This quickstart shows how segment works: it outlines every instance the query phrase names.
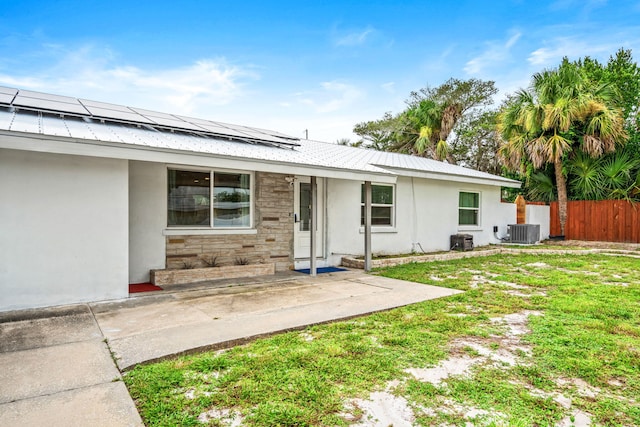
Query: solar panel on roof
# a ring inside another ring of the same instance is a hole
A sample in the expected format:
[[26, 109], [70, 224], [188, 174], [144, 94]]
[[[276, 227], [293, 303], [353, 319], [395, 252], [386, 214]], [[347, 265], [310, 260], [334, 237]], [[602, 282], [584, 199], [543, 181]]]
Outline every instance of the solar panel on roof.
[[88, 113], [86, 109], [79, 104], [75, 104], [63, 102], [59, 102], [47, 100], [25, 97], [18, 94], [13, 101], [12, 105], [29, 109], [40, 110], [47, 110], [53, 112], [85, 115]]
[[83, 100], [79, 100], [89, 112], [93, 116], [98, 118], [119, 120], [122, 121], [152, 124], [153, 122], [140, 115], [126, 106], [81, 99]]
[[[0, 102], [19, 109], [58, 114], [68, 117], [82, 117], [88, 120], [94, 118], [103, 121], [112, 121], [133, 124], [145, 124], [162, 130], [166, 129], [191, 132], [212, 136], [253, 143], [260, 143], [270, 146], [288, 147], [295, 146], [298, 139], [277, 132], [242, 126], [233, 125], [139, 109], [130, 108], [125, 106], [44, 93], [0, 87]], [[100, 139], [107, 137], [107, 140], [114, 140], [112, 136], [95, 129], [87, 122], [87, 128], [74, 124], [74, 130], [82, 129], [80, 134], [89, 134]], [[63, 133], [61, 129], [54, 128], [55, 124], [48, 124], [54, 134]]]
[[18, 91], [17, 89], [0, 86], [0, 93], [12, 94], [15, 95]]
[[171, 114], [153, 111], [152, 110], [140, 109], [142, 108], [127, 107], [131, 110], [137, 113], [147, 117], [151, 117], [164, 118], [172, 120], [179, 120], [177, 116]]
[[211, 122], [205, 120], [193, 119], [187, 119], [192, 123], [196, 124], [204, 129], [209, 132], [219, 135], [236, 136], [234, 137], [248, 138], [248, 136], [244, 133], [233, 130], [225, 127], [217, 126]]
[[114, 110], [115, 111], [132, 112], [132, 110], [128, 107], [121, 105], [95, 101], [83, 99], [79, 99], [79, 102], [85, 106], [90, 112], [90, 108], [94, 107], [95, 108]]
[[187, 117], [181, 116], [175, 116], [178, 118], [185, 121], [201, 127], [212, 133], [232, 136], [236, 136], [247, 137], [243, 133], [231, 131], [230, 129], [224, 127], [218, 126], [217, 127], [215, 123], [208, 120]]
[[184, 120], [180, 117], [168, 114], [155, 112], [148, 110], [132, 108], [131, 109], [152, 122], [162, 127], [175, 128], [200, 132], [205, 132], [207, 130], [197, 125]]
[[245, 126], [228, 124], [227, 123], [215, 122], [217, 125], [222, 126], [228, 129], [232, 129], [237, 132], [239, 132], [248, 136], [253, 139], [263, 140], [285, 145], [298, 145], [294, 143], [293, 144], [292, 140], [297, 140], [297, 138], [293, 138], [280, 133], [283, 136], [274, 135], [268, 131], [262, 130], [262, 129]]
[[15, 97], [11, 105], [32, 109], [41, 110], [46, 110], [54, 112], [86, 115], [87, 111], [79, 102], [77, 99], [69, 97], [30, 91], [20, 90]]
[[4, 93], [0, 93], [0, 103], [10, 105], [13, 100], [15, 95]]
[[78, 99], [71, 97], [38, 92], [34, 91], [23, 90], [19, 90], [19, 96], [22, 96], [30, 98], [48, 101], [55, 102], [61, 102], [66, 103], [79, 104]]
[[8, 88], [0, 86], [0, 103], [10, 105], [18, 91], [17, 89]]
[[149, 117], [153, 122], [160, 126], [168, 128], [176, 128], [186, 130], [190, 130], [198, 132], [206, 132], [206, 130], [201, 127], [191, 123], [181, 120], [175, 119], [171, 119], [155, 117]]
[[140, 123], [153, 124], [153, 122], [146, 118], [138, 114], [131, 111], [117, 110], [103, 108], [93, 107], [87, 107], [92, 116], [92, 117], [115, 120], [120, 121]]

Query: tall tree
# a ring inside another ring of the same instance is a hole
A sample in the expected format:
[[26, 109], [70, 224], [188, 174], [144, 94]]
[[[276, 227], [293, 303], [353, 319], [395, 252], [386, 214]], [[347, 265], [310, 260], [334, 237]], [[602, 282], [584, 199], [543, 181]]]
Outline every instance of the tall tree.
[[481, 110], [465, 116], [458, 122], [455, 133], [450, 140], [450, 152], [456, 164], [482, 171], [494, 174], [499, 175], [503, 172], [503, 165], [497, 153], [502, 141], [496, 131], [497, 110]]
[[392, 148], [396, 143], [398, 132], [400, 128], [400, 122], [398, 116], [393, 116], [390, 112], [386, 112], [381, 120], [363, 122], [359, 123], [354, 126], [353, 132], [361, 137], [361, 145], [367, 148], [371, 148], [382, 151], [393, 151]]
[[404, 111], [394, 116], [387, 112], [381, 120], [359, 123], [354, 128], [354, 132], [363, 138], [368, 146], [378, 149], [401, 152], [439, 159], [447, 158], [450, 163], [455, 163], [456, 159], [450, 152], [447, 141], [465, 115], [475, 110], [491, 104], [497, 91], [494, 82], [475, 79], [461, 80], [452, 78], [436, 88], [427, 87], [411, 93]]
[[564, 234], [567, 215], [567, 185], [563, 168], [566, 158], [578, 151], [582, 151], [592, 157], [598, 157], [605, 153], [614, 151], [618, 145], [627, 141], [622, 111], [618, 107], [620, 100], [611, 84], [594, 84], [579, 65], [570, 62], [565, 58], [557, 69], [549, 70], [534, 75], [529, 89], [519, 91], [504, 108], [498, 119], [498, 129], [506, 143], [499, 149], [508, 166], [515, 168], [521, 167], [525, 158], [537, 169], [550, 162], [554, 167], [561, 233]]
[[497, 92], [494, 81], [483, 81], [478, 79], [462, 80], [452, 78], [436, 88], [427, 87], [411, 93], [406, 114], [412, 126], [407, 127], [418, 137], [410, 140], [412, 151], [420, 155], [427, 155], [440, 160], [445, 158], [451, 163], [456, 163], [450, 152], [448, 141], [450, 135], [463, 116], [479, 108], [493, 103], [493, 97]]

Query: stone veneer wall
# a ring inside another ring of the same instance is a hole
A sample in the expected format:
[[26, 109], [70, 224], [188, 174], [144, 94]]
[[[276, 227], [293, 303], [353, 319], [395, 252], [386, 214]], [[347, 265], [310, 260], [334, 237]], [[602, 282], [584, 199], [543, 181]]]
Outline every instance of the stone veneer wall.
[[285, 179], [286, 175], [256, 172], [254, 194], [254, 224], [258, 234], [202, 235], [166, 236], [166, 268], [183, 268], [185, 262], [197, 267], [205, 266], [202, 257], [216, 256], [218, 265], [234, 265], [236, 258], [247, 258], [251, 264], [262, 263], [275, 263], [275, 271], [285, 271], [293, 268], [293, 233], [294, 227], [292, 211], [293, 207], [293, 187]]

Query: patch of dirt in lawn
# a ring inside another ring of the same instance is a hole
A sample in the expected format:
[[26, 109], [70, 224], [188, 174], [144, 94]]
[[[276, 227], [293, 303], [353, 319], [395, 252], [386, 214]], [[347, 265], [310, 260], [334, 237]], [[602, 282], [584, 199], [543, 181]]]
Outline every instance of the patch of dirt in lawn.
[[198, 417], [198, 422], [205, 424], [210, 422], [208, 421], [216, 420], [218, 424], [226, 427], [238, 427], [242, 425], [243, 419], [241, 415], [234, 411], [226, 409], [213, 409], [206, 412], [201, 413]]
[[[452, 377], [471, 377], [474, 367], [483, 365], [499, 367], [522, 365], [528, 363], [522, 358], [531, 353], [531, 346], [522, 341], [522, 337], [530, 331], [527, 325], [530, 316], [544, 315], [537, 311], [524, 311], [490, 319], [491, 326], [502, 329], [502, 334], [490, 336], [486, 338], [470, 337], [454, 340], [450, 345], [451, 358], [441, 361], [436, 367], [418, 368], [409, 368], [404, 371], [418, 381], [430, 383], [437, 387], [447, 387], [446, 380]], [[411, 426], [417, 416], [435, 417], [440, 414], [461, 417], [468, 421], [480, 422], [484, 425], [496, 424], [500, 425], [506, 422], [507, 416], [496, 411], [489, 411], [440, 398], [434, 407], [421, 407], [412, 409], [405, 398], [394, 395], [393, 391], [400, 383], [396, 381], [388, 384], [385, 391], [372, 393], [367, 400], [355, 399], [345, 404], [345, 411], [342, 415], [345, 420], [352, 422], [354, 426], [374, 426], [379, 427], [396, 426]], [[592, 423], [590, 415], [575, 409], [557, 425], [564, 426], [588, 426]], [[571, 410], [571, 399], [560, 393], [549, 393], [530, 387], [530, 394], [552, 399], [566, 410]], [[561, 380], [559, 385], [576, 390], [580, 395], [587, 396], [591, 392], [598, 392], [585, 383], [575, 379]]]
[[375, 392], [370, 395], [369, 399], [365, 400], [359, 399], [352, 402], [352, 406], [358, 408], [363, 414], [360, 420], [352, 425], [355, 426], [378, 426], [385, 427], [389, 426], [400, 427], [410, 427], [414, 425], [414, 414], [407, 401], [402, 397], [396, 396], [386, 391], [382, 392]]
[[452, 376], [469, 376], [471, 367], [481, 361], [477, 358], [473, 358], [469, 356], [463, 356], [459, 357], [453, 357], [443, 361], [435, 367], [431, 368], [411, 368], [404, 370], [418, 380], [423, 382], [427, 382], [438, 385], [444, 380]]
[[549, 243], [555, 246], [570, 246], [588, 248], [606, 249], [623, 250], [627, 250], [636, 251], [640, 250], [640, 244], [636, 243], [629, 243], [607, 242], [591, 241], [569, 240], [565, 240], [563, 241], [554, 241]]

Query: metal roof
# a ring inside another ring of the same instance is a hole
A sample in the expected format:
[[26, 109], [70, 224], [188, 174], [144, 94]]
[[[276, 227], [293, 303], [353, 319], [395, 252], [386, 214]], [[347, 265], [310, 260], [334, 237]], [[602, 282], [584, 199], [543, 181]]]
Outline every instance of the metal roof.
[[[296, 140], [279, 133], [260, 129], [190, 118], [107, 104], [81, 100], [74, 104], [65, 97], [47, 96], [46, 103], [66, 103], [74, 106], [66, 109], [74, 111], [80, 102], [84, 109], [100, 108], [119, 112], [112, 115], [122, 117], [129, 114], [139, 114], [146, 119], [153, 120], [154, 125], [144, 121], [122, 120], [98, 120], [96, 115], [68, 114], [43, 108], [19, 108], [15, 101], [22, 102], [17, 95], [27, 92], [0, 87], [0, 132], [34, 134], [104, 145], [167, 151], [238, 159], [255, 162], [265, 162], [385, 176], [404, 176], [456, 181], [467, 181], [512, 187], [519, 186], [519, 182], [498, 176], [430, 159], [402, 154], [378, 151], [308, 140]], [[175, 121], [182, 123], [179, 127], [169, 126]], [[12, 96], [12, 104], [3, 101]], [[266, 135], [272, 139], [257, 140]], [[237, 134], [250, 135], [248, 139]], [[276, 143], [271, 140], [286, 141]]]

